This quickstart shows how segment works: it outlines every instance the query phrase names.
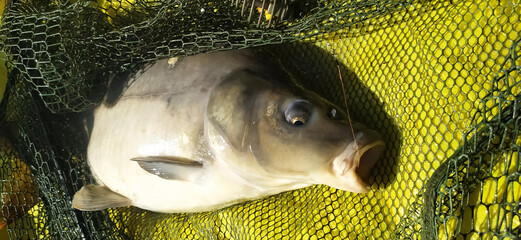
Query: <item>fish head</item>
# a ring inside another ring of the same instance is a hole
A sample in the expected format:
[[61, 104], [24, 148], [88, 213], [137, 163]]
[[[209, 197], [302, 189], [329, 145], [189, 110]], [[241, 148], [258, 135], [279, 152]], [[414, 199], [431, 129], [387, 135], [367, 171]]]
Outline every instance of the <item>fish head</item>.
[[367, 128], [362, 124], [350, 121], [346, 113], [333, 104], [318, 96], [300, 89], [300, 91], [282, 91], [278, 88], [272, 91], [266, 92], [257, 105], [259, 110], [256, 121], [252, 123], [254, 127], [250, 133], [250, 141], [251, 150], [257, 162], [268, 172], [280, 174], [288, 174], [305, 177], [313, 184], [324, 184], [342, 190], [353, 192], [365, 192], [369, 190], [366, 183], [374, 166], [386, 147], [379, 132]]
[[345, 112], [328, 101], [299, 87], [280, 84], [274, 79], [288, 76], [273, 75], [245, 70], [241, 70], [231, 74], [215, 88], [208, 102], [207, 122], [212, 130], [207, 134], [213, 154], [227, 161], [230, 165], [243, 170], [249, 175], [263, 174], [274, 179], [287, 179], [308, 184], [323, 184], [342, 190], [359, 193], [369, 191], [366, 183], [373, 167], [384, 150], [385, 145], [379, 133], [366, 127], [362, 124], [350, 121]]

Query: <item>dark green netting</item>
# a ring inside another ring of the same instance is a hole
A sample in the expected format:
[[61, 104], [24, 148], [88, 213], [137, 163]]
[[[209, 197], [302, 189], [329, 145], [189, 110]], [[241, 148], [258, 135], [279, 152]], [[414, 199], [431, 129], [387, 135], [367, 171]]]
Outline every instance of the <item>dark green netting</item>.
[[[521, 7], [518, 1], [286, 1], [294, 14], [290, 17], [281, 16], [275, 26], [267, 26], [267, 15], [259, 14], [262, 23], [249, 22], [235, 1], [42, 1], [32, 0], [11, 4], [3, 14], [0, 29], [0, 63], [6, 67], [0, 75], [0, 93], [7, 78], [0, 106], [0, 218], [10, 239], [144, 239], [161, 238], [184, 239], [451, 239], [520, 239], [521, 198], [520, 113], [519, 91], [521, 54]], [[92, 179], [84, 161], [87, 139], [78, 120], [82, 111], [92, 109], [100, 102], [111, 79], [160, 58], [265, 45], [279, 54], [288, 69], [292, 69], [299, 83], [342, 106], [345, 96], [354, 119], [380, 131], [389, 147], [373, 171], [370, 183], [374, 190], [366, 194], [353, 194], [322, 186], [315, 186], [278, 195], [212, 212], [193, 214], [160, 214], [133, 208], [124, 208], [95, 212], [82, 212], [71, 209], [72, 194]], [[346, 97], [342, 92], [340, 80], [345, 85]]]

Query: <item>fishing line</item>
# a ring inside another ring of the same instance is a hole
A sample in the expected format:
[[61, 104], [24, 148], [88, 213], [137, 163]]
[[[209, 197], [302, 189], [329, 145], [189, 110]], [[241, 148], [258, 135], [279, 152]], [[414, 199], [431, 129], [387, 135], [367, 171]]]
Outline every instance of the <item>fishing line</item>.
[[[346, 95], [344, 85], [340, 67], [338, 61], [337, 63], [337, 67], [342, 90], [343, 93], [344, 103], [348, 119], [348, 121], [351, 131], [356, 149], [358, 150], [359, 148], [359, 146], [356, 139], [353, 126], [352, 125], [352, 121], [350, 115], [349, 109], [348, 108]], [[359, 167], [360, 161], [357, 162], [357, 167]], [[354, 154], [358, 155], [359, 154], [357, 150]], [[344, 171], [346, 171], [345, 168]]]

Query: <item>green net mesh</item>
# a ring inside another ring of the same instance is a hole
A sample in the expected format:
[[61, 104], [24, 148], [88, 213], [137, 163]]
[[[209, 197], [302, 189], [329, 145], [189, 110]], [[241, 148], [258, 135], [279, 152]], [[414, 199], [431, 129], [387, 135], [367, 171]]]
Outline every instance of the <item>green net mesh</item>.
[[[121, 0], [106, 1], [27, 0], [7, 5], [0, 26], [0, 234], [15, 239], [149, 239], [156, 238], [189, 239], [521, 239], [521, 141], [520, 130], [521, 6], [519, 1], [400, 1], [382, 0], [360, 1], [282, 1], [294, 11], [291, 17], [281, 16], [268, 27], [268, 13], [255, 13], [261, 21], [248, 22], [241, 5], [252, 1], [163, 1]], [[110, 76], [138, 68], [148, 62], [167, 57], [255, 46], [273, 48], [283, 56], [284, 63], [296, 72], [301, 84], [340, 105], [344, 102], [340, 81], [344, 84], [349, 109], [354, 119], [380, 131], [389, 147], [373, 171], [370, 181], [373, 190], [366, 194], [354, 194], [323, 186], [315, 186], [229, 207], [218, 211], [192, 214], [161, 214], [130, 207], [94, 212], [82, 212], [71, 209], [71, 197], [82, 186], [93, 181], [85, 162], [86, 138], [78, 123], [79, 113], [99, 104], [106, 90]]]

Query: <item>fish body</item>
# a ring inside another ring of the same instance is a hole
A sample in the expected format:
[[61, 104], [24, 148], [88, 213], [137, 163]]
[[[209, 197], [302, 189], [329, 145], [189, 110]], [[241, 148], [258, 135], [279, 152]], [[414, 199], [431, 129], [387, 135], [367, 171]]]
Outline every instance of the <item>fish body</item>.
[[137, 72], [114, 105], [101, 104], [93, 112], [93, 121], [87, 153], [88, 163], [98, 185], [85, 185], [73, 198], [73, 207], [82, 210], [96, 210], [130, 205], [153, 211], [165, 213], [210, 211], [234, 204], [316, 184], [325, 184], [342, 190], [365, 193], [368, 189], [364, 181], [384, 148], [384, 144], [378, 133], [354, 122], [352, 130], [342, 111], [327, 101], [301, 88], [287, 84], [290, 77], [271, 55], [257, 49], [247, 49], [204, 54], [159, 60]]

